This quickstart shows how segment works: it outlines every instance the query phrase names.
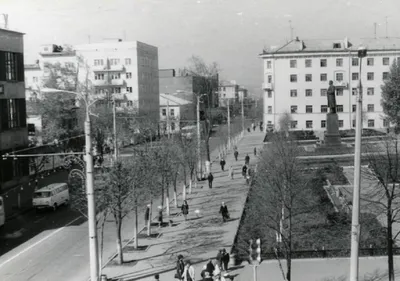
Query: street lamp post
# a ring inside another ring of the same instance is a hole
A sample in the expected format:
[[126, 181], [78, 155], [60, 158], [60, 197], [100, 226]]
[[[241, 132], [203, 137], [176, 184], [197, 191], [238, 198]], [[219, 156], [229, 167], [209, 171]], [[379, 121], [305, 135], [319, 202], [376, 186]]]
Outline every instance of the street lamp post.
[[359, 68], [359, 79], [357, 100], [356, 113], [356, 131], [355, 144], [354, 167], [354, 177], [353, 200], [352, 216], [351, 239], [351, 247], [350, 270], [350, 281], [358, 281], [359, 261], [359, 245], [360, 227], [359, 223], [360, 205], [360, 198], [361, 176], [361, 141], [363, 120], [362, 119], [362, 84], [361, 80], [362, 58], [367, 55], [367, 50], [363, 47], [358, 48]]
[[201, 147], [200, 120], [200, 97], [201, 96], [197, 95], [197, 111], [196, 109], [197, 117], [197, 146], [198, 164], [198, 170], [197, 168], [198, 173], [197, 178], [201, 179], [202, 177], [202, 166]]

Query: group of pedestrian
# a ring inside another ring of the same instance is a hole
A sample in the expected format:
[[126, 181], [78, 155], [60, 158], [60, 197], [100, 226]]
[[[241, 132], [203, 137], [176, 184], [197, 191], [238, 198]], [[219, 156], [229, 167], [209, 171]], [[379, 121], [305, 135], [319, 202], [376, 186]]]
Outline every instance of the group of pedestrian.
[[175, 278], [176, 280], [185, 281], [195, 281], [195, 272], [194, 268], [189, 260], [185, 261], [184, 262], [183, 257], [182, 255], [178, 255], [178, 259], [177, 261]]

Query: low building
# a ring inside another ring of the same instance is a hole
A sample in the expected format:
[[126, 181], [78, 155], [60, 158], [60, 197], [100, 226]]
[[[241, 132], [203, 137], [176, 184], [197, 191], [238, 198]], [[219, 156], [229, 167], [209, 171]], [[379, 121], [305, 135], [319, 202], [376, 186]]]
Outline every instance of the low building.
[[[160, 94], [160, 113], [161, 133], [165, 134], [169, 132], [174, 133], [180, 131], [181, 127], [185, 126], [189, 124], [194, 124], [196, 121], [196, 113], [193, 109], [193, 103], [184, 99], [182, 99], [172, 94]], [[169, 121], [169, 126], [168, 123], [168, 119]]]
[[239, 103], [239, 85], [235, 82], [237, 81], [231, 80], [233, 81], [222, 81], [219, 86], [219, 106], [224, 107], [226, 107], [228, 103], [228, 99], [231, 106], [232, 105], [236, 103]]

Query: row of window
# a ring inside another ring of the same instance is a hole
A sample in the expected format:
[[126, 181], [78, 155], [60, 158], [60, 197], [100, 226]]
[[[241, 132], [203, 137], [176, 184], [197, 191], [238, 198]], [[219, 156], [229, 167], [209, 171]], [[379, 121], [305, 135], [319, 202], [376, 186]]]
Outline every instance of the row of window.
[[[94, 59], [94, 66], [103, 66], [105, 62], [105, 60], [103, 59]], [[110, 65], [119, 65], [120, 63], [120, 59], [118, 58], [110, 58], [109, 61]], [[125, 58], [125, 65], [131, 65], [132, 61], [131, 58]]]
[[[170, 109], [170, 116], [175, 116], [175, 112], [174, 109]], [[167, 112], [167, 109], [162, 109], [162, 116], [166, 116]]]
[[[344, 73], [335, 73], [335, 80], [338, 81], [343, 81], [344, 79]], [[290, 82], [298, 82], [298, 75], [296, 74], [290, 74]], [[375, 76], [374, 77], [374, 72], [367, 72], [367, 80], [369, 81], [373, 81]], [[305, 82], [312, 82], [312, 74], [305, 74]], [[321, 75], [320, 73], [320, 81], [327, 81], [327, 75], [326, 73], [322, 73]], [[352, 80], [358, 80], [359, 78], [359, 73], [352, 73]], [[382, 79], [384, 80], [388, 79], [389, 75], [389, 73], [387, 72], [383, 72], [382, 75]], [[268, 83], [272, 83], [272, 77], [268, 76]]]
[[0, 131], [3, 131], [15, 128], [21, 128], [26, 127], [26, 103], [24, 98], [20, 99], [0, 99]]
[[8, 81], [23, 82], [24, 80], [24, 69], [23, 54], [19, 53], [0, 51], [0, 81]]
[[[374, 128], [375, 126], [375, 120], [373, 119], [368, 119], [367, 122], [367, 126], [370, 128]], [[306, 128], [308, 129], [312, 129], [314, 128], [313, 121], [311, 120], [306, 120]], [[290, 125], [292, 129], [296, 129], [298, 126], [298, 122], [297, 120], [293, 120]], [[321, 120], [320, 127], [322, 128], [326, 128], [326, 120]], [[338, 122], [339, 128], [340, 128], [344, 127], [344, 121], [342, 120], [338, 120]], [[389, 122], [385, 119], [383, 121], [383, 127], [387, 127], [389, 126]], [[352, 127], [356, 127], [356, 120], [352, 120]]]
[[[367, 94], [368, 96], [372, 96], [376, 93], [375, 92], [373, 87], [368, 87], [367, 90]], [[311, 89], [305, 89], [305, 97], [312, 97], [313, 95], [313, 90]], [[298, 90], [296, 89], [291, 89], [290, 92], [290, 97], [298, 97]], [[336, 91], [336, 96], [343, 96], [344, 92], [343, 88], [337, 88]], [[323, 88], [325, 89], [320, 89], [320, 96], [327, 96], [327, 90], [329, 89]], [[352, 95], [357, 95], [357, 88], [352, 88]], [[268, 93], [268, 98], [272, 98], [272, 93], [270, 90]]]
[[[293, 114], [298, 113], [298, 106], [296, 105], [292, 105], [290, 108], [290, 112]], [[313, 113], [313, 105], [306, 105], [305, 108], [305, 112], [308, 113]], [[328, 111], [328, 106], [326, 105], [321, 105], [320, 108], [320, 112], [323, 113], [327, 113]], [[374, 112], [375, 110], [374, 104], [368, 104], [367, 107], [367, 111], [370, 112]], [[336, 111], [339, 112], [344, 112], [343, 105], [337, 105], [336, 107]], [[272, 106], [268, 106], [267, 111], [268, 114], [272, 114]], [[355, 112], [356, 110], [356, 105], [352, 105], [352, 112]]]
[[[121, 87], [112, 87], [111, 89], [111, 93], [113, 94], [117, 94], [121, 93]], [[106, 94], [107, 92], [107, 90], [105, 89], [96, 89], [95, 92], [97, 94]], [[133, 90], [132, 87], [126, 87], [126, 92], [128, 93], [132, 93]]]
[[[297, 68], [298, 66], [298, 61], [295, 59], [291, 59], [293, 60], [289, 60], [289, 64], [290, 68]], [[336, 67], [342, 67], [344, 66], [343, 61], [344, 63], [344, 58], [337, 58], [336, 61]], [[304, 61], [304, 65], [307, 69], [312, 67], [312, 59], [305, 59]], [[328, 63], [327, 59], [320, 59], [319, 64], [320, 67], [327, 67]], [[375, 64], [375, 58], [367, 58], [367, 66], [374, 66]], [[382, 60], [382, 65], [390, 65], [390, 58], [388, 57], [383, 57]], [[359, 64], [359, 58], [355, 57], [353, 58], [352, 59], [352, 66], [358, 66]], [[267, 69], [271, 69], [272, 67], [272, 61], [267, 61]], [[396, 58], [399, 60], [400, 58]]]
[[[94, 77], [95, 80], [104, 80], [106, 76], [102, 73], [96, 73]], [[110, 78], [113, 80], [117, 79], [121, 79], [121, 73], [112, 73], [111, 75], [110, 73]], [[132, 77], [132, 73], [130, 72], [125, 73], [126, 79], [131, 79]]]

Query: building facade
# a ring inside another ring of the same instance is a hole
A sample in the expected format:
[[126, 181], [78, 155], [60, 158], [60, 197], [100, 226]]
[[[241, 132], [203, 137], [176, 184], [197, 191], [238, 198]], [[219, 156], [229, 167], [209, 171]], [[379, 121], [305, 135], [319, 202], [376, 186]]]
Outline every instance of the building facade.
[[235, 82], [237, 81], [222, 81], [219, 86], [219, 106], [224, 107], [228, 106], [227, 105], [228, 99], [231, 105], [236, 103], [239, 102], [239, 85]]
[[[364, 128], [382, 129], [388, 126], [380, 104], [381, 98], [381, 86], [388, 75], [390, 67], [395, 59], [400, 58], [400, 38], [387, 38], [367, 39], [351, 41], [346, 38], [342, 40], [301, 40], [297, 38], [281, 46], [267, 48], [260, 56], [263, 60], [263, 72], [264, 82], [262, 86], [264, 91], [264, 123], [272, 127], [279, 127], [279, 120], [283, 114], [289, 113], [291, 117], [291, 130], [318, 130], [322, 131], [326, 129], [327, 97], [327, 92], [329, 81], [333, 81], [336, 91], [337, 112], [339, 117], [339, 129], [350, 129], [355, 127], [355, 117], [357, 86], [361, 74], [363, 89], [363, 104]], [[361, 45], [367, 48], [367, 57], [363, 59], [361, 73], [357, 51]]]
[[[23, 46], [23, 34], [21, 33], [8, 30], [0, 29], [0, 35], [2, 39], [0, 42], [0, 155], [26, 148], [28, 145], [28, 132], [26, 120], [26, 109], [25, 94], [24, 71]], [[29, 164], [28, 159], [22, 159], [15, 160], [11, 158], [4, 159], [0, 156], [0, 191], [4, 191], [15, 186], [27, 181], [29, 174]]]
[[193, 109], [193, 103], [189, 101], [179, 98], [172, 94], [160, 94], [160, 113], [161, 133], [165, 133], [169, 132], [174, 133], [179, 132], [181, 127], [186, 125], [185, 123], [193, 124], [196, 119], [196, 113]]

